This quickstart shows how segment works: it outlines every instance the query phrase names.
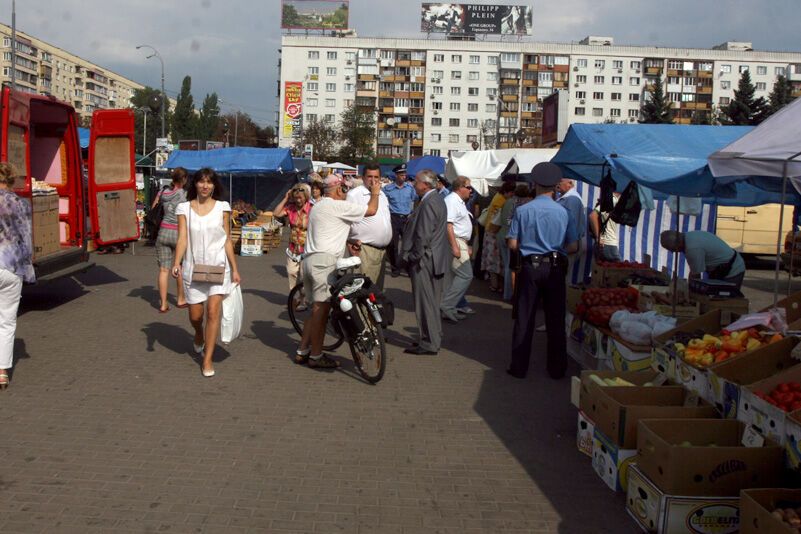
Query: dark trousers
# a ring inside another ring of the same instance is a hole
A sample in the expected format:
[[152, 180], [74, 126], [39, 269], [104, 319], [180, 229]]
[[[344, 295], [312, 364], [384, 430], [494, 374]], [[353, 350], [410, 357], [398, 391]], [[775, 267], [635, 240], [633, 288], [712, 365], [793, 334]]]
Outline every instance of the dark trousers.
[[400, 253], [403, 230], [409, 215], [393, 214], [391, 216], [392, 239], [387, 249], [387, 256], [391, 267], [391, 271], [397, 274], [401, 269], [401, 255]]
[[516, 315], [513, 327], [511, 373], [518, 376], [525, 376], [528, 370], [532, 347], [532, 341], [535, 328], [535, 314], [541, 300], [544, 311], [547, 333], [547, 369], [552, 378], [560, 378], [565, 375], [567, 363], [565, 318], [566, 310], [566, 265], [553, 265], [545, 262], [536, 267], [525, 260], [518, 275], [516, 291]]

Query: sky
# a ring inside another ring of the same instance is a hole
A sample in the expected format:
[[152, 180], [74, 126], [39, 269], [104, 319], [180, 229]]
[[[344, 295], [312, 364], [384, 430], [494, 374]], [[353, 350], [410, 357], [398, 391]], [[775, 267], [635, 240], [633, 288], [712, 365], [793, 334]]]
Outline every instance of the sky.
[[[185, 75], [192, 77], [192, 93], [197, 106], [207, 93], [217, 92], [223, 112], [244, 111], [262, 125], [273, 124], [280, 41], [280, 0], [16, 0], [17, 29], [153, 88], [160, 85], [161, 66], [156, 58], [146, 60], [147, 52], [135, 48], [142, 43], [156, 47], [165, 62], [165, 88], [168, 96], [176, 97]], [[502, 3], [534, 6], [534, 40], [572, 42], [589, 35], [612, 36], [617, 44], [710, 48], [725, 41], [751, 41], [757, 50], [801, 51], [798, 23], [801, 18], [801, 0], [616, 0], [500, 1], [475, 0], [464, 3], [485, 4]], [[350, 25], [361, 36], [420, 37], [420, 0], [350, 0]], [[0, 21], [11, 24], [11, 0], [0, 0]]]

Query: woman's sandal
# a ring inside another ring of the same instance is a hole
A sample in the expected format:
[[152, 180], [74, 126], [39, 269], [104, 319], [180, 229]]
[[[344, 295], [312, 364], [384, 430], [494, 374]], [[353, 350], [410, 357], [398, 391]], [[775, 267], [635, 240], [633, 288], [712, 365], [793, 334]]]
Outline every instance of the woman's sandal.
[[340, 362], [331, 358], [327, 355], [323, 355], [318, 359], [314, 359], [309, 357], [307, 365], [311, 368], [328, 369], [332, 369], [340, 367]]
[[302, 365], [308, 363], [309, 359], [309, 354], [301, 354], [295, 353], [293, 361], [294, 361], [294, 363]]
[[8, 387], [9, 383], [9, 375], [5, 373], [0, 373], [0, 390], [4, 390]]

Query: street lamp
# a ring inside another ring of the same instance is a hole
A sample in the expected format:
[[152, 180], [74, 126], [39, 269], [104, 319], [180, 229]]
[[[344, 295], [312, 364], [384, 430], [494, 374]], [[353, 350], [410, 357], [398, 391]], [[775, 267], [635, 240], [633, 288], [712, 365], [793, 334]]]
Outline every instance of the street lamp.
[[153, 57], [158, 58], [161, 64], [161, 88], [162, 100], [163, 100], [161, 108], [161, 130], [162, 138], [166, 137], [165, 106], [166, 108], [167, 99], [165, 87], [164, 62], [158, 51], [151, 45], [144, 44], [136, 46], [137, 50], [144, 48], [149, 48], [154, 52], [146, 57], [147, 60]]

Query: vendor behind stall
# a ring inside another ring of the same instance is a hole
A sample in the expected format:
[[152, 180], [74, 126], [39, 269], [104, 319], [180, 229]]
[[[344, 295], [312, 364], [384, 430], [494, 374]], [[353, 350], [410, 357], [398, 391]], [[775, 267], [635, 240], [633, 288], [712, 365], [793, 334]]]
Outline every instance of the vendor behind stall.
[[733, 249], [716, 235], [705, 231], [691, 231], [684, 233], [670, 230], [661, 233], [660, 242], [665, 249], [676, 253], [683, 252], [690, 267], [691, 273], [690, 278], [700, 278], [702, 273], [706, 272], [710, 279], [719, 280], [736, 284], [738, 292], [742, 284], [745, 272], [745, 262], [738, 252]]

